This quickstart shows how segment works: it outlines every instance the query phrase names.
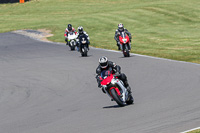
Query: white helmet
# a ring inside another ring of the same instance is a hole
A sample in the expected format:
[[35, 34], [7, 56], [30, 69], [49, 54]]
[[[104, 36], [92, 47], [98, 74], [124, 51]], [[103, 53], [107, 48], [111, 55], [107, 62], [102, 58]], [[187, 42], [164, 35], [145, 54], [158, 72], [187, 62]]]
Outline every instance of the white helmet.
[[119, 31], [123, 31], [124, 30], [124, 26], [121, 22], [119, 25], [118, 23], [118, 27]]
[[83, 34], [81, 33], [83, 33], [83, 28], [84, 27], [80, 26], [78, 28], [79, 33]]
[[100, 58], [99, 59], [99, 63], [101, 67], [102, 68], [106, 68], [108, 65], [108, 58], [104, 56]]

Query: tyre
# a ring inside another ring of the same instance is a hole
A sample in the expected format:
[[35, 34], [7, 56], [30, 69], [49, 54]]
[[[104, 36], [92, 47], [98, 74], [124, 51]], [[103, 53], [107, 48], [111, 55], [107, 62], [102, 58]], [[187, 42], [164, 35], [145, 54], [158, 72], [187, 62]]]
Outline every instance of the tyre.
[[84, 50], [84, 56], [87, 56], [87, 47], [85, 45]]
[[127, 57], [130, 57], [130, 54], [128, 49], [127, 52]]
[[130, 55], [127, 44], [125, 46], [126, 57], [130, 57]]
[[72, 52], [73, 51], [75, 50], [75, 46], [74, 45], [70, 47]]
[[87, 56], [87, 47], [85, 45], [82, 49], [81, 54], [83, 56]]
[[134, 103], [134, 101], [133, 96], [130, 94], [128, 100], [125, 102], [129, 105]]
[[125, 106], [124, 102], [122, 101], [115, 90], [116, 89], [111, 89], [111, 91], [110, 92], [113, 98], [119, 106], [123, 107], [124, 106]]
[[69, 42], [69, 45], [71, 49], [71, 51], [75, 50], [75, 40], [74, 42], [73, 40]]
[[124, 57], [126, 57], [126, 52], [123, 52]]

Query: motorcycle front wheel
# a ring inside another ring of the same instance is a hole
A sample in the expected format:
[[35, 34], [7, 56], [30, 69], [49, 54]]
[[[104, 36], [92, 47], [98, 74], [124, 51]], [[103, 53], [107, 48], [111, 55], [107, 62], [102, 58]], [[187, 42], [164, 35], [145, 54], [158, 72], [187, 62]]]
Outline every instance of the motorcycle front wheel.
[[85, 45], [82, 49], [82, 56], [87, 56], [87, 47]]
[[129, 52], [127, 44], [126, 44], [123, 51], [124, 57], [130, 57], [130, 52]]
[[119, 106], [123, 107], [124, 105], [125, 107], [125, 103], [120, 99], [120, 97], [115, 90], [116, 89], [111, 89], [111, 91], [110, 92], [113, 98]]
[[71, 44], [70, 42], [71, 47], [70, 45], [71, 51], [74, 51], [75, 49], [75, 44], [73, 43]]

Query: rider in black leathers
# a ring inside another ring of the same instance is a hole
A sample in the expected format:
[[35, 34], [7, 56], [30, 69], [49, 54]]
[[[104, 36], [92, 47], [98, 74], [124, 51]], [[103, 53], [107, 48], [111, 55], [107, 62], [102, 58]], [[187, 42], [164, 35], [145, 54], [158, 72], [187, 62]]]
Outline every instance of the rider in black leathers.
[[80, 48], [80, 42], [79, 41], [81, 36], [85, 35], [87, 37], [88, 49], [89, 51], [89, 47], [90, 41], [89, 42], [90, 39], [87, 33], [84, 31], [82, 26], [80, 26], [78, 27], [77, 38], [77, 49], [79, 52]]
[[[101, 78], [100, 80], [101, 72], [104, 70], [110, 70], [113, 74], [118, 75], [118, 78], [123, 81], [124, 85], [127, 89], [129, 93], [131, 93], [131, 89], [128, 83], [128, 81], [126, 75], [123, 73], [121, 73], [121, 68], [120, 66], [115, 64], [114, 62], [110, 61], [108, 61], [107, 57], [104, 56], [100, 58], [99, 61], [99, 65], [96, 70], [96, 75], [97, 73], [96, 77], [99, 89], [100, 87], [101, 89]], [[103, 90], [102, 91], [105, 93]]]
[[[119, 51], [120, 49], [120, 44], [119, 37], [121, 32], [125, 32], [129, 37], [130, 41], [131, 42], [132, 36], [131, 38], [131, 33], [126, 29], [125, 29], [123, 24], [121, 23], [119, 24], [118, 25], [118, 29], [116, 29], [114, 39], [116, 40], [118, 48]], [[132, 47], [130, 46], [131, 44], [130, 42], [129, 44], [129, 48], [130, 48]], [[129, 49], [129, 50], [130, 50], [131, 49]]]

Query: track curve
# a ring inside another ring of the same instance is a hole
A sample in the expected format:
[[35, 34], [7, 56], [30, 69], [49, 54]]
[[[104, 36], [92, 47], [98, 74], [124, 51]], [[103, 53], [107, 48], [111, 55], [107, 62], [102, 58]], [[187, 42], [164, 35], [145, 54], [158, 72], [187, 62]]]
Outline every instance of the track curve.
[[[22, 35], [11, 33], [0, 33], [0, 127], [0, 131], [4, 133], [94, 133], [114, 133], [134, 133], [152, 133], [159, 132], [166, 133], [179, 132], [200, 126], [200, 65], [150, 58], [134, 55], [129, 58], [123, 58], [122, 53], [112, 52], [99, 49], [91, 48], [89, 52], [89, 57], [81, 57], [80, 53], [71, 51], [64, 45], [56, 45], [53, 43], [41, 42]], [[134, 99], [136, 104], [124, 107], [119, 107], [97, 88], [97, 84], [95, 78], [95, 70], [98, 64], [98, 58], [104, 55], [122, 67], [122, 72], [126, 73], [133, 92]]]

